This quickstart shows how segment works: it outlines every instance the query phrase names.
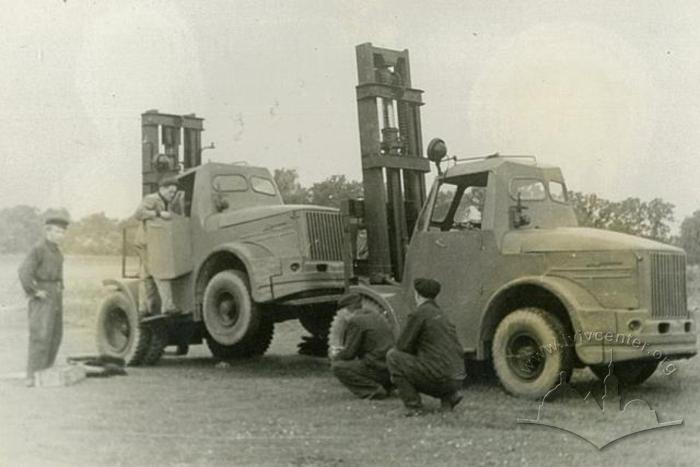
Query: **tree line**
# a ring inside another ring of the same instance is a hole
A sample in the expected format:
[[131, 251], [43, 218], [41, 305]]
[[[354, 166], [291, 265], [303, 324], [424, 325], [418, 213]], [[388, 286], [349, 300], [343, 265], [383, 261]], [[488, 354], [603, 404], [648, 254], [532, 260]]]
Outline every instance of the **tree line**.
[[[678, 236], [672, 236], [670, 224], [674, 221], [674, 205], [659, 198], [646, 201], [636, 198], [628, 198], [621, 201], [611, 201], [592, 194], [569, 192], [569, 198], [572, 203], [580, 225], [616, 231], [648, 238], [680, 246], [688, 253], [688, 264], [700, 264], [700, 209], [682, 221]], [[274, 177], [285, 204], [309, 204], [338, 207], [343, 199], [363, 197], [362, 182], [348, 179], [343, 175], [334, 175], [307, 188], [301, 184], [296, 169], [282, 169], [274, 170]], [[122, 231], [131, 219], [113, 219], [101, 212], [86, 216], [73, 222], [67, 232], [63, 251], [69, 254], [105, 255], [119, 255], [122, 247]], [[22, 205], [0, 210], [0, 254], [24, 253], [41, 238], [43, 213], [35, 207]]]

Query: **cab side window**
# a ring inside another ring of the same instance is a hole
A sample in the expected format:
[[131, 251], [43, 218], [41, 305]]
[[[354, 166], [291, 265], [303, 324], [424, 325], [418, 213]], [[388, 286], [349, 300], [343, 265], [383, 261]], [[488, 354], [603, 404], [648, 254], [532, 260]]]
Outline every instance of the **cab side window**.
[[187, 217], [191, 217], [192, 201], [194, 190], [195, 173], [194, 172], [179, 178], [180, 189], [177, 193], [172, 203], [174, 212]]
[[488, 176], [487, 171], [444, 180], [438, 188], [433, 206], [428, 230], [437, 231], [480, 230], [482, 225], [482, 217], [484, 206]]

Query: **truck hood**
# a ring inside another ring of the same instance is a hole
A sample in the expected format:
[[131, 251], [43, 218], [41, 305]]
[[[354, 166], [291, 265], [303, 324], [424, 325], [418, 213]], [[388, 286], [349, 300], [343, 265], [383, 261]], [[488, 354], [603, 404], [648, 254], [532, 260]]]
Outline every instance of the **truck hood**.
[[257, 220], [282, 214], [291, 213], [296, 211], [305, 212], [311, 211], [338, 212], [337, 209], [328, 207], [312, 205], [264, 205], [244, 208], [238, 210], [228, 211], [218, 214], [218, 223], [220, 228], [222, 228]]
[[532, 229], [512, 231], [505, 234], [503, 238], [503, 252], [511, 254], [564, 251], [599, 251], [622, 250], [643, 250], [666, 251], [682, 254], [683, 250], [663, 243], [634, 236], [605, 230], [580, 227], [561, 227], [552, 229]]

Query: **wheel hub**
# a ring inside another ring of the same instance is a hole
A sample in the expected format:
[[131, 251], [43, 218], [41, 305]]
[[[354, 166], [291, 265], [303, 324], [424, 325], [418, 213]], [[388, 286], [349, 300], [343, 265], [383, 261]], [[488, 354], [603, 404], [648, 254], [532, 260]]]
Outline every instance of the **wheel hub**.
[[526, 333], [521, 333], [514, 336], [509, 340], [507, 348], [507, 361], [510, 368], [518, 377], [527, 380], [531, 380], [536, 378], [542, 373], [546, 361], [546, 357], [540, 344], [534, 336]]
[[105, 321], [105, 333], [108, 343], [115, 351], [120, 352], [124, 351], [128, 346], [131, 334], [131, 330], [127, 315], [125, 311], [119, 308], [114, 308], [108, 312], [107, 318]]
[[221, 293], [217, 299], [216, 308], [220, 323], [225, 327], [231, 327], [235, 325], [239, 317], [239, 312], [234, 297], [228, 293]]

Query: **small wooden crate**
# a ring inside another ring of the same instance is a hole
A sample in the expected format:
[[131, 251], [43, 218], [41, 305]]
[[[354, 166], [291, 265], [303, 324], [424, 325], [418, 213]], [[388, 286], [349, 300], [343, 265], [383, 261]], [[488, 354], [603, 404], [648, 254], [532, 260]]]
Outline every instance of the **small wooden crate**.
[[69, 365], [49, 368], [35, 373], [35, 386], [40, 387], [56, 387], [69, 386], [77, 383], [86, 378], [86, 373], [85, 368], [80, 365]]

